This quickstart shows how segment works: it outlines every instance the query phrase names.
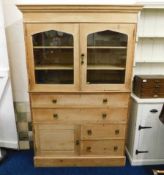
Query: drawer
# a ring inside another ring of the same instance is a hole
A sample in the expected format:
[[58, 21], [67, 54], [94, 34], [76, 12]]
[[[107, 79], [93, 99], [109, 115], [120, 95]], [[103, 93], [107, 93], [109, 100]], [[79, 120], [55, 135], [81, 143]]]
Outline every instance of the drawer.
[[158, 88], [156, 89], [160, 88], [163, 89], [164, 87], [164, 82], [160, 83], [161, 82], [157, 83], [154, 81], [155, 82], [143, 83], [141, 85], [143, 89], [151, 89]]
[[162, 93], [156, 90], [155, 91], [151, 90], [153, 91], [141, 91], [140, 98], [164, 98], [164, 92]]
[[108, 139], [115, 138], [124, 139], [125, 137], [126, 125], [122, 124], [85, 124], [87, 125], [82, 125], [81, 128], [81, 138], [82, 140], [101, 139]]
[[127, 117], [128, 109], [126, 108], [111, 108], [95, 109], [91, 108], [91, 109], [86, 108], [80, 109], [57, 109], [59, 108], [51, 109], [42, 109], [34, 108], [33, 110], [32, 108], [33, 121], [36, 122], [52, 122], [63, 121], [71, 122], [75, 121], [79, 122], [86, 121], [92, 121], [90, 122], [97, 121], [102, 121], [125, 122], [127, 121]]
[[91, 106], [109, 107], [107, 106], [116, 107], [128, 107], [129, 98], [129, 94], [125, 93], [112, 93], [108, 94], [80, 94], [82, 95], [76, 94], [72, 94], [74, 95], [68, 94], [64, 94], [66, 95], [61, 94], [55, 95], [57, 94], [33, 94], [31, 95], [31, 99], [32, 107], [53, 108], [58, 107], [62, 107], [62, 106], [66, 107], [75, 106], [88, 106], [93, 107]]
[[123, 156], [124, 154], [124, 140], [95, 140], [97, 141], [89, 140], [90, 141], [86, 140], [84, 140], [86, 141], [81, 141], [81, 147], [80, 149], [81, 155], [97, 155], [114, 156]]

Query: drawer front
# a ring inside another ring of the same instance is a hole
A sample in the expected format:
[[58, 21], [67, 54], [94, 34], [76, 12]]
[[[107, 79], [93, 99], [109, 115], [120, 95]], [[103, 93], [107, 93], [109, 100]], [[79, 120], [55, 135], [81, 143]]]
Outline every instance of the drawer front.
[[147, 89], [159, 88], [163, 89], [164, 87], [164, 82], [160, 83], [151, 82], [145, 83], [144, 82], [141, 84], [142, 88]]
[[31, 99], [32, 107], [43, 107], [47, 108], [47, 107], [51, 108], [60, 107], [65, 106], [63, 107], [70, 106], [92, 106], [109, 107], [107, 106], [116, 107], [128, 107], [129, 98], [129, 94], [125, 93], [113, 93], [109, 94], [84, 94], [80, 95], [78, 94], [73, 95], [69, 94], [63, 95], [64, 94], [59, 95], [51, 94], [33, 94], [31, 95]]
[[145, 94], [143, 93], [152, 94], [158, 94], [156, 93], [162, 94], [163, 93], [164, 95], [164, 87], [162, 88], [148, 88], [150, 89], [143, 88], [141, 91], [141, 93]]
[[71, 122], [75, 121], [79, 122], [86, 121], [92, 121], [90, 122], [96, 121], [94, 122], [99, 121], [101, 122], [106, 121], [121, 122], [125, 122], [127, 121], [127, 117], [128, 109], [126, 108], [114, 108], [106, 109], [108, 108], [100, 109], [84, 109], [86, 108], [80, 109], [40, 109], [34, 108], [33, 110], [32, 108], [33, 120], [35, 122], [55, 122], [62, 121]]
[[36, 124], [34, 128], [35, 128], [35, 141], [36, 151], [38, 155], [61, 155], [72, 155], [76, 154], [76, 132], [76, 127], [73, 125], [62, 125], [44, 124]]
[[97, 155], [114, 156], [123, 156], [124, 154], [124, 140], [97, 140], [95, 141], [91, 140], [87, 140], [85, 141], [81, 141], [81, 150], [80, 148], [81, 155]]
[[143, 98], [164, 98], [164, 93], [156, 92], [158, 91], [154, 91], [148, 92], [150, 91], [144, 92], [142, 90], [141, 95], [140, 97]]
[[115, 138], [124, 139], [125, 137], [126, 126], [123, 124], [89, 124], [85, 125], [82, 125], [81, 128], [81, 138], [82, 140], [101, 139], [108, 139]]

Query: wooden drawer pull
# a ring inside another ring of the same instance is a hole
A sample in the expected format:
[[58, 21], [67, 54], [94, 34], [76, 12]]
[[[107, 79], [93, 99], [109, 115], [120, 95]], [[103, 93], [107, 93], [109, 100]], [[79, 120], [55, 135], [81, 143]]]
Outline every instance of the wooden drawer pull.
[[79, 145], [80, 143], [80, 141], [78, 140], [76, 140], [76, 145]]
[[103, 103], [107, 103], [108, 101], [107, 97], [106, 99], [105, 97], [103, 100]]
[[88, 135], [92, 135], [92, 130], [87, 130]]
[[91, 147], [89, 146], [87, 146], [86, 149], [87, 152], [90, 152], [91, 151]]
[[56, 120], [58, 118], [58, 114], [53, 114], [53, 116]]
[[103, 112], [102, 117], [104, 120], [107, 116], [107, 114], [105, 113], [104, 114]]
[[116, 152], [118, 150], [118, 146], [114, 146], [114, 151]]
[[119, 130], [117, 130], [119, 129], [115, 130], [115, 134], [118, 135], [119, 134]]
[[52, 102], [53, 103], [57, 103], [57, 99], [53, 99]]
[[157, 98], [159, 96], [156, 94], [154, 94], [153, 97]]

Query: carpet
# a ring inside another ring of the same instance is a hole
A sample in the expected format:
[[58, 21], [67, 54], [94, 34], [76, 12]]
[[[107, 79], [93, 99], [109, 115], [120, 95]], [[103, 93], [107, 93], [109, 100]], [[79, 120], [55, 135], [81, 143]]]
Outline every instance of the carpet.
[[0, 163], [0, 175], [153, 175], [152, 171], [153, 167], [155, 169], [164, 169], [164, 165], [148, 166], [131, 166], [127, 159], [126, 166], [124, 167], [74, 167], [54, 168], [35, 168], [33, 164], [33, 150], [28, 150], [26, 151], [7, 151], [7, 155], [5, 159]]

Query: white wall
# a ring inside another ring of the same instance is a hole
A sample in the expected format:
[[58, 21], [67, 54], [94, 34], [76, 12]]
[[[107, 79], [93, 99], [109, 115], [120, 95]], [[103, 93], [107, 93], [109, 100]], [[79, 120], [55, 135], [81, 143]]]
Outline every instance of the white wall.
[[[4, 11], [5, 17], [5, 22], [7, 38], [8, 50], [10, 63], [12, 80], [13, 89], [14, 97], [14, 101], [21, 102], [28, 101], [27, 74], [26, 67], [25, 54], [25, 50], [23, 34], [23, 25], [22, 16], [21, 12], [17, 9], [16, 4], [132, 4], [138, 2], [142, 2], [142, 0], [111, 0], [89, 0], [91, 1], [85, 0], [55, 0], [57, 1], [51, 0], [3, 0]], [[145, 2], [154, 2], [151, 0], [145, 0]], [[164, 2], [164, 0], [161, 0], [157, 2]]]
[[2, 6], [1, 2], [2, 3], [0, 0], [0, 69], [8, 69], [8, 57], [7, 53], [6, 40], [5, 36], [4, 23], [4, 19]]
[[1, 75], [0, 82], [0, 147], [14, 148], [18, 148], [18, 142], [16, 126], [14, 109], [13, 104], [13, 100], [12, 96], [11, 87], [10, 77], [8, 77], [8, 72], [9, 68], [8, 61], [7, 47], [5, 33], [4, 20], [4, 16], [2, 6], [2, 1], [0, 0], [0, 77]]
[[15, 5], [16, 1], [14, 0], [3, 0], [4, 13], [5, 19], [5, 25], [7, 41], [8, 50], [10, 66], [12, 83], [14, 99], [14, 101], [28, 101], [27, 86], [27, 76], [25, 60], [25, 50], [23, 34], [23, 28], [22, 15]]

